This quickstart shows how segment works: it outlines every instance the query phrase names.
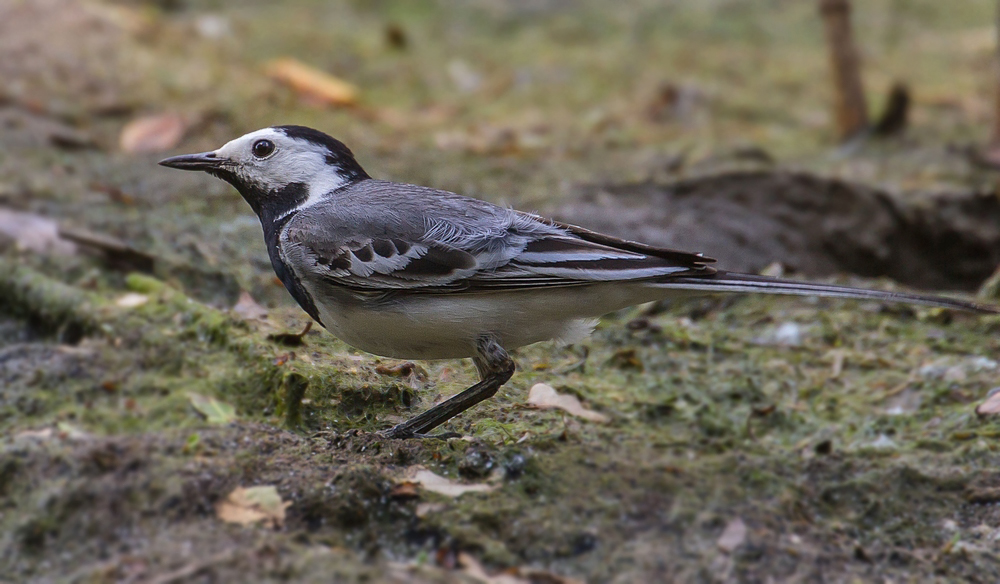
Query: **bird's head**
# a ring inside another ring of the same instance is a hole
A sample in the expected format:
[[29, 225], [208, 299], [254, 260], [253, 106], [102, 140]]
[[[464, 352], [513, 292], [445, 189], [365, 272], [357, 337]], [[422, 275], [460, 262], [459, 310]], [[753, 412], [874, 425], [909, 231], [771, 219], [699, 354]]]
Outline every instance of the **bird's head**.
[[176, 156], [162, 160], [159, 164], [170, 168], [205, 171], [230, 183], [236, 188], [259, 216], [280, 216], [315, 198], [369, 177], [348, 148], [341, 142], [319, 131], [301, 126], [274, 126], [249, 133], [233, 140], [214, 151]]

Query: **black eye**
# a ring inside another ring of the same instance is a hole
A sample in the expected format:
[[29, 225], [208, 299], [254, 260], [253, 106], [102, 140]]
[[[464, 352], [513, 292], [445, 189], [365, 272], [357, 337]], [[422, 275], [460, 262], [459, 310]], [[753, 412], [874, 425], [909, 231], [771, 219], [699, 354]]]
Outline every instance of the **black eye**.
[[265, 158], [274, 152], [275, 146], [270, 140], [263, 139], [255, 142], [252, 147], [252, 152], [255, 157], [260, 158]]

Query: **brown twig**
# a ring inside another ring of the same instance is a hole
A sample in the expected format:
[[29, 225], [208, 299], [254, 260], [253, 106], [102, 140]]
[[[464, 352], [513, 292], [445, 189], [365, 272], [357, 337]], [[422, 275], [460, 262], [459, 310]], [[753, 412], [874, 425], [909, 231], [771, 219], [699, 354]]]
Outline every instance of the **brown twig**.
[[820, 0], [820, 12], [823, 19], [827, 42], [829, 47], [835, 96], [835, 116], [839, 140], [846, 142], [869, 127], [868, 114], [864, 90], [861, 80], [858, 53], [854, 43], [850, 17], [851, 6], [849, 0]]
[[884, 111], [872, 127], [873, 135], [887, 137], [900, 134], [905, 130], [908, 124], [909, 112], [912, 101], [908, 87], [904, 83], [896, 82], [890, 90]]
[[995, 22], [997, 50], [997, 62], [994, 63], [995, 78], [994, 111], [992, 145], [995, 147], [1000, 147], [1000, 1], [998, 1], [996, 9]]

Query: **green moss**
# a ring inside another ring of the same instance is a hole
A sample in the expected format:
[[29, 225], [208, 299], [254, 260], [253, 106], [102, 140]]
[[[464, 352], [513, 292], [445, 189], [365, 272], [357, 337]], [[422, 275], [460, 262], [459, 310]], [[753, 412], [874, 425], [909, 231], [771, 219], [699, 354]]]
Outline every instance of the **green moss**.
[[[0, 573], [13, 580], [65, 578], [100, 582], [149, 578], [205, 561], [194, 577], [224, 581], [455, 580], [445, 566], [460, 552], [471, 553], [493, 570], [526, 564], [591, 581], [811, 579], [999, 581], [992, 506], [980, 503], [995, 486], [1000, 422], [975, 416], [972, 408], [996, 382], [994, 369], [964, 370], [946, 379], [920, 372], [938, 359], [996, 358], [1000, 318], [935, 313], [887, 314], [854, 304], [766, 299], [704, 305], [678, 302], [647, 318], [660, 332], [627, 329], [633, 310], [606, 318], [584, 353], [546, 343], [516, 351], [520, 371], [496, 396], [446, 425], [470, 440], [393, 443], [370, 435], [474, 383], [476, 370], [466, 361], [425, 364], [428, 379], [381, 376], [376, 357], [360, 354], [319, 330], [304, 336], [304, 347], [287, 347], [268, 340], [272, 333], [300, 330], [306, 318], [274, 281], [257, 223], [238, 194], [213, 178], [154, 169], [154, 160], [112, 151], [67, 152], [28, 147], [0, 160], [10, 204], [115, 235], [158, 259], [156, 275], [124, 274], [86, 255], [52, 258], [10, 254], [0, 261], [0, 312], [25, 326], [28, 342], [0, 340]], [[993, 89], [981, 80], [994, 4], [883, 0], [854, 4], [873, 102], [894, 77], [911, 81], [917, 99], [908, 139], [868, 146], [861, 157], [831, 157], [825, 53], [815, 4], [612, 3], [591, 1], [526, 9], [518, 3], [308, 2], [232, 4], [190, 1], [180, 10], [149, 11], [141, 41], [126, 39], [118, 54], [150, 57], [156, 67], [122, 98], [142, 112], [176, 109], [199, 116], [179, 149], [205, 150], [269, 122], [305, 123], [329, 130], [351, 145], [374, 175], [442, 187], [527, 208], [551, 209], [573, 193], [572, 184], [668, 179], [717, 168], [732, 148], [756, 144], [806, 170], [921, 188], [992, 188], [992, 179], [952, 155], [929, 161], [924, 144], [981, 141]], [[260, 61], [288, 54], [361, 85], [365, 102], [357, 109], [317, 109], [261, 76]], [[228, 525], [215, 518], [215, 505], [236, 487], [273, 484], [290, 506], [283, 530]], [[404, 468], [417, 463], [453, 480], [495, 483], [496, 490], [454, 498], [394, 490]], [[601, 425], [524, 406], [525, 391], [535, 382], [548, 383], [613, 419]], [[799, 347], [760, 345], [756, 326], [786, 320], [814, 325]], [[186, 399], [191, 391], [235, 405], [240, 419], [222, 427], [208, 426]], [[689, 113], [655, 120], [648, 114], [663, 83], [694, 92]], [[191, 298], [230, 305], [238, 285], [271, 311], [267, 320], [250, 322]], [[114, 144], [125, 120], [77, 107], [76, 119], [105, 144]], [[229, 19], [236, 33], [218, 42], [191, 33], [208, 8]], [[718, 551], [717, 538], [736, 516], [748, 525], [747, 543], [729, 555]], [[465, 94], [450, 77], [459, 59], [483, 79], [481, 88]], [[383, 41], [389, 22], [400, 26], [410, 42], [402, 51]], [[128, 309], [115, 303], [126, 290], [148, 296], [147, 303]], [[676, 153], [687, 152], [688, 168], [665, 170]], [[104, 184], [119, 187], [127, 197], [101, 199]], [[843, 369], [834, 377], [832, 351], [843, 352]], [[85, 438], [59, 431], [61, 422], [83, 429]]]

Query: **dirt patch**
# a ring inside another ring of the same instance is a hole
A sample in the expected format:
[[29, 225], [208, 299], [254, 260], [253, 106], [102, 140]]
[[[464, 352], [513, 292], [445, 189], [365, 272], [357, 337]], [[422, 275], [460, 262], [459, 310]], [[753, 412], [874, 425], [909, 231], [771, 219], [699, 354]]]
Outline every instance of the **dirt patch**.
[[719, 260], [725, 269], [756, 272], [776, 261], [797, 272], [814, 277], [846, 272], [868, 277], [888, 277], [918, 288], [975, 290], [1000, 263], [1000, 198], [971, 192], [900, 195], [856, 183], [793, 172], [736, 172], [667, 184], [647, 183], [585, 187], [579, 198], [553, 212], [557, 218], [624, 237], [687, 250], [700, 251]]
[[101, 112], [129, 107], [122, 100], [122, 96], [137, 84], [141, 70], [137, 63], [135, 47], [129, 44], [128, 29], [138, 30], [142, 23], [134, 17], [111, 6], [97, 3], [83, 3], [70, 0], [42, 0], [30, 2], [8, 2], [0, 5], [0, 49], [6, 57], [0, 64], [0, 74], [6, 81], [0, 97], [30, 105], [37, 109], [56, 112], [72, 117], [83, 108]]

